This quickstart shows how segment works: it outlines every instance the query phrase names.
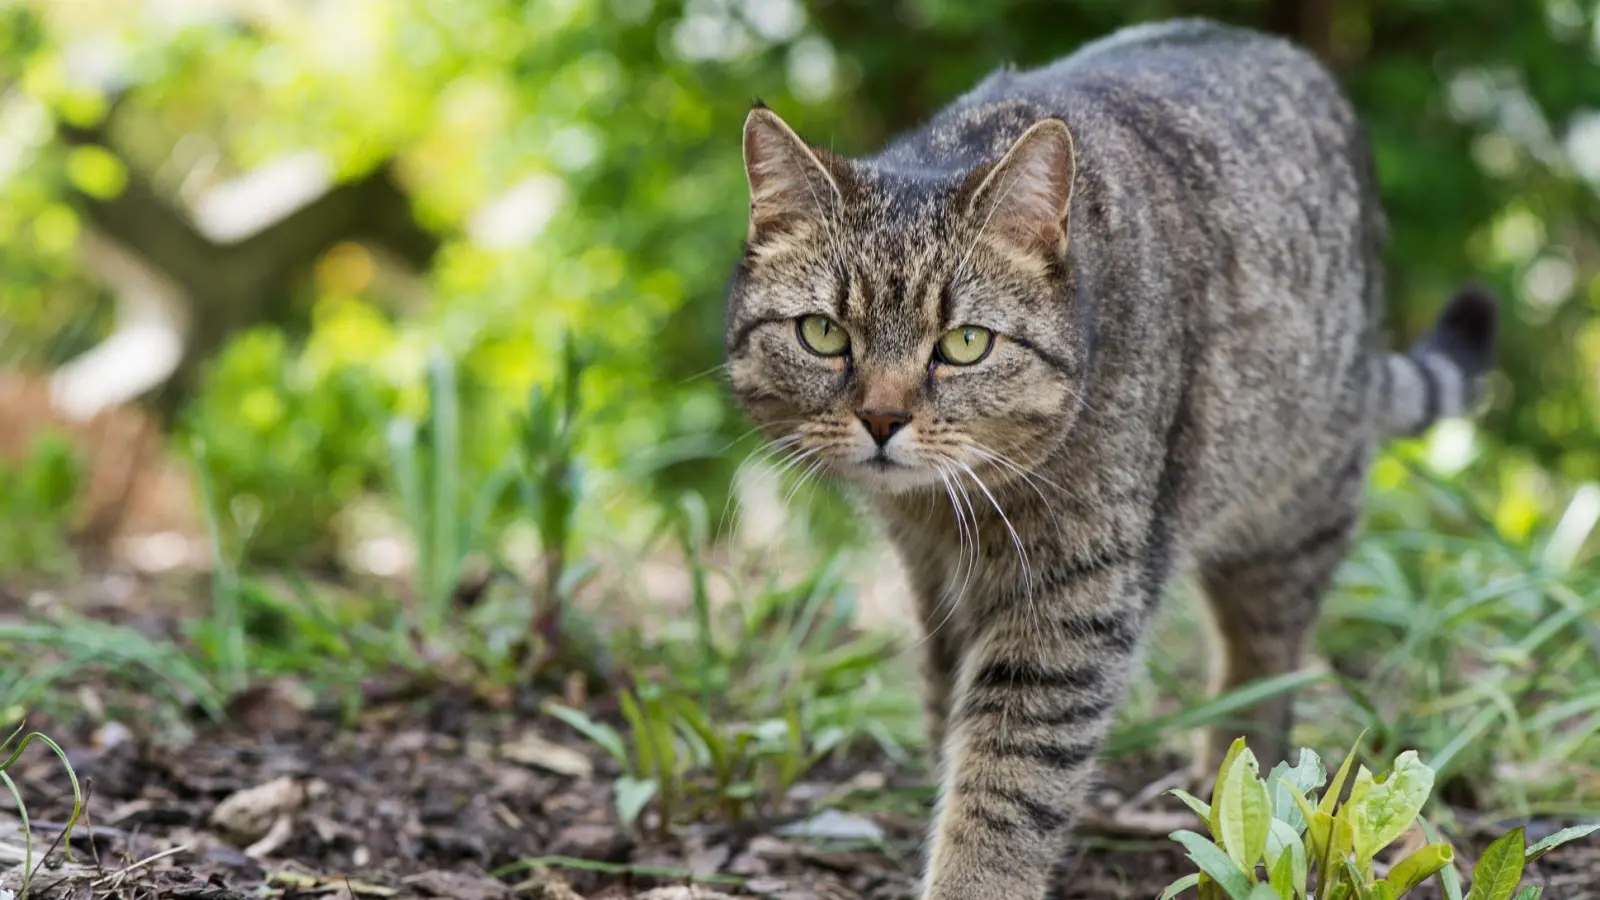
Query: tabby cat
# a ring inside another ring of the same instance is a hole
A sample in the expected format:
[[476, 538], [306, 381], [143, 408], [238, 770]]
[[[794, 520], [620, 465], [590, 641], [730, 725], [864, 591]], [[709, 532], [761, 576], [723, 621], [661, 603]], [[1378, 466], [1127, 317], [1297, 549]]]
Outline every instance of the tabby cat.
[[[727, 304], [728, 375], [739, 402], [790, 459], [818, 462], [870, 508], [905, 564], [920, 619], [928, 713], [943, 773], [922, 894], [934, 900], [1026, 900], [1042, 896], [1151, 616], [1178, 571], [1193, 571], [1213, 604], [1225, 687], [1296, 669], [1320, 601], [1359, 521], [1365, 473], [1380, 438], [1411, 434], [1473, 405], [1491, 360], [1497, 317], [1495, 297], [1472, 286], [1459, 291], [1429, 334], [1405, 354], [1387, 354], [1378, 342], [1385, 226], [1364, 131], [1335, 81], [1309, 54], [1275, 38], [1199, 20], [1127, 28], [1038, 71], [999, 70], [922, 126], [867, 159], [846, 159], [809, 145], [759, 102], [747, 118], [742, 141], [751, 197], [749, 231]], [[1291, 720], [1287, 698], [1251, 711], [1250, 738], [1261, 759], [1280, 759]]]

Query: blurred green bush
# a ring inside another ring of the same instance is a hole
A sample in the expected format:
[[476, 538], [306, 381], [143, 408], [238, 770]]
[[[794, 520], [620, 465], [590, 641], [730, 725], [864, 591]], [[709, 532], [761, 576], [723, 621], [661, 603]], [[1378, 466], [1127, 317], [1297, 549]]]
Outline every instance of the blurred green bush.
[[[26, 2], [0, 9], [0, 172], [0, 364], [56, 365], [108, 331], [116, 286], [77, 249], [85, 233], [133, 243], [171, 216], [200, 223], [202, 258], [178, 280], [205, 287], [194, 308], [239, 307], [197, 317], [219, 349], [171, 399], [185, 436], [204, 439], [216, 488], [252, 557], [281, 561], [328, 551], [328, 522], [349, 499], [381, 482], [385, 420], [423, 412], [425, 358], [437, 346], [459, 362], [471, 465], [492, 468], [530, 384], [554, 378], [566, 335], [589, 348], [584, 454], [597, 465], [670, 491], [703, 490], [718, 505], [735, 462], [754, 445], [725, 398], [720, 377], [722, 295], [744, 231], [745, 197], [738, 134], [747, 104], [761, 96], [814, 141], [843, 152], [865, 151], [928, 114], [1000, 63], [1039, 64], [1124, 23], [1179, 14], [1205, 14], [1294, 35], [1326, 56], [1352, 90], [1374, 142], [1395, 237], [1390, 248], [1393, 340], [1416, 337], [1454, 284], [1470, 276], [1492, 282], [1506, 297], [1506, 340], [1479, 452], [1572, 481], [1600, 477], [1600, 334], [1599, 71], [1595, 8], [1568, 0], [1421, 0], [1333, 5], [1305, 0], [1140, 0], [1136, 3], [915, 0], [347, 0], [334, 4]], [[359, 239], [306, 248], [297, 268], [265, 281], [225, 248], [253, 239], [206, 232], [233, 178], [312, 150], [337, 182], [352, 183], [391, 167], [402, 193], [396, 205], [370, 209], [380, 244], [388, 222], [410, 217], [438, 246], [411, 250], [423, 270], [407, 276]], [[244, 314], [244, 282], [270, 285], [260, 313]], [[1538, 478], [1506, 475], [1532, 497]]]

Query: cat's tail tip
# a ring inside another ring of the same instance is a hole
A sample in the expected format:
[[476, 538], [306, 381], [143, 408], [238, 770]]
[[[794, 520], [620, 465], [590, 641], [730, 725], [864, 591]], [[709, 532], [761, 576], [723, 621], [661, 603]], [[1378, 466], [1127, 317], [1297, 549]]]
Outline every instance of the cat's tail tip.
[[1492, 367], [1498, 330], [1499, 300], [1495, 294], [1483, 285], [1469, 284], [1459, 287], [1429, 333], [1403, 354], [1388, 354], [1378, 383], [1384, 387], [1379, 401], [1381, 426], [1387, 437], [1414, 436], [1439, 420], [1470, 413], [1481, 398], [1485, 377]]

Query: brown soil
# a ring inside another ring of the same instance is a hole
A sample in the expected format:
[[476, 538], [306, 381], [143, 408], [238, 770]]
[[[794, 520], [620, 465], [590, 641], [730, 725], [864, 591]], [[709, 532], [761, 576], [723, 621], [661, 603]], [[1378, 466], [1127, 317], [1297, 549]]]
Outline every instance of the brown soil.
[[[307, 712], [280, 686], [265, 686], [235, 700], [225, 725], [194, 718], [179, 730], [160, 725], [136, 692], [85, 684], [78, 716], [28, 723], [60, 740], [90, 795], [88, 823], [72, 837], [72, 863], [58, 846], [34, 875], [33, 897], [218, 900], [328, 897], [589, 900], [746, 897], [843, 900], [914, 897], [927, 804], [924, 777], [864, 751], [824, 765], [793, 790], [783, 815], [766, 821], [690, 823], [663, 838], [618, 825], [610, 785], [616, 771], [611, 760], [562, 724], [538, 713], [538, 692], [485, 704], [466, 691], [443, 689], [371, 705], [352, 721]], [[1178, 762], [1122, 762], [1110, 767], [1079, 837], [1077, 861], [1062, 866], [1060, 900], [1148, 899], [1191, 868], [1163, 833], [1193, 821], [1159, 796], [1160, 777]], [[63, 769], [49, 752], [36, 744], [12, 770], [34, 819], [36, 853], [55, 839], [70, 808], [70, 788]], [[1540, 867], [1547, 900], [1600, 899], [1600, 849], [1591, 844], [1558, 851]], [[852, 844], [778, 835], [783, 824], [837, 805], [882, 828], [882, 842]], [[0, 801], [0, 892], [20, 889], [21, 867], [4, 855], [22, 846], [15, 822]], [[1562, 824], [1532, 823], [1534, 838]], [[579, 867], [583, 862], [605, 864], [600, 872]]]

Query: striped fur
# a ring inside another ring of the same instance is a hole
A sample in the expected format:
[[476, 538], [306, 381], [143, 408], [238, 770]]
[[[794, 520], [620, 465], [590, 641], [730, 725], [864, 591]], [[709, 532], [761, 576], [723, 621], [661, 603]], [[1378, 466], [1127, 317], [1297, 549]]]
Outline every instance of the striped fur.
[[[868, 159], [848, 160], [807, 145], [769, 109], [751, 111], [744, 142], [752, 205], [746, 252], [732, 283], [727, 312], [728, 376], [737, 399], [795, 466], [825, 470], [864, 502], [906, 564], [918, 616], [930, 728], [940, 749], [941, 785], [924, 892], [932, 900], [1028, 900], [1042, 896], [1157, 606], [1179, 572], [1193, 572], [1212, 600], [1224, 687], [1296, 669], [1319, 603], [1358, 523], [1365, 474], [1378, 441], [1468, 408], [1491, 357], [1494, 298], [1466, 289], [1417, 348], [1393, 357], [1378, 347], [1384, 231], [1369, 151], [1354, 113], [1331, 77], [1306, 54], [1274, 38], [1189, 20], [1129, 30], [1033, 73], [1001, 70], [918, 129]], [[1262, 758], [1279, 755], [1291, 720], [1287, 700], [1253, 709], [1248, 731]], [[941, 336], [976, 327], [995, 335], [978, 361], [959, 366], [940, 354]], [[797, 323], [824, 315], [849, 346], [814, 352]]]

